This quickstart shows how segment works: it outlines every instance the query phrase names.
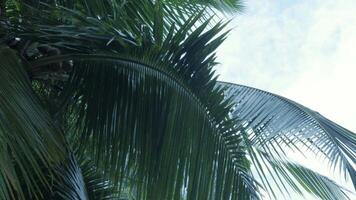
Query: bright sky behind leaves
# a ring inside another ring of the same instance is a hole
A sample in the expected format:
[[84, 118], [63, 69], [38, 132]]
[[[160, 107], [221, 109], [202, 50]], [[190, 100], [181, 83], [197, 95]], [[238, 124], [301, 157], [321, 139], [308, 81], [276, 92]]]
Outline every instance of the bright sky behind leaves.
[[[230, 23], [233, 28], [224, 44], [218, 50], [218, 60], [221, 64], [217, 69], [221, 80], [247, 85], [265, 90], [287, 97], [316, 111], [352, 131], [356, 133], [356, 0], [254, 0], [245, 0], [246, 10]], [[315, 163], [311, 166], [315, 171], [321, 166]], [[325, 169], [321, 172], [326, 174]]]

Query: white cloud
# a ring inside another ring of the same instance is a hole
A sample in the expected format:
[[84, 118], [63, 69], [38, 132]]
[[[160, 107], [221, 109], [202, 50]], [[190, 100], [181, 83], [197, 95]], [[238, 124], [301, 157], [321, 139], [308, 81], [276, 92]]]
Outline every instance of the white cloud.
[[[269, 3], [266, 1], [249, 1], [247, 5], [248, 10], [244, 14], [232, 22], [237, 27], [232, 31], [227, 40], [219, 51], [218, 57], [222, 63], [221, 72], [222, 72], [221, 79], [231, 81], [242, 83], [264, 89], [269, 89], [271, 88], [279, 90], [283, 88], [282, 86], [288, 85], [295, 80], [296, 76], [289, 76], [292, 74], [298, 74], [300, 70], [297, 66], [301, 52], [300, 46], [305, 39], [306, 35], [304, 34], [305, 30], [309, 28], [309, 23], [300, 23], [300, 21], [307, 21], [308, 17], [313, 9], [304, 4], [298, 4], [291, 7], [283, 8], [277, 7], [277, 3]], [[297, 15], [300, 10], [304, 11], [305, 15]]]
[[302, 47], [302, 54], [300, 64], [304, 65], [299, 67], [304, 69], [297, 79], [281, 93], [300, 102], [305, 104], [313, 109], [317, 110], [331, 119], [356, 132], [356, 69], [356, 15], [354, 14], [356, 9], [356, 1], [332, 1], [326, 2], [325, 0], [315, 12], [311, 28], [307, 33], [306, 39]]
[[221, 80], [229, 81], [248, 85], [284, 95], [316, 110], [356, 132], [356, 106], [352, 103], [356, 101], [356, 50], [356, 0], [345, 0], [335, 1], [331, 0], [321, 1], [312, 1], [306, 0], [291, 4], [269, 1], [249, 0], [247, 4], [247, 11], [233, 21], [232, 27], [235, 27], [224, 44], [218, 51], [218, 58], [221, 64], [218, 70]]

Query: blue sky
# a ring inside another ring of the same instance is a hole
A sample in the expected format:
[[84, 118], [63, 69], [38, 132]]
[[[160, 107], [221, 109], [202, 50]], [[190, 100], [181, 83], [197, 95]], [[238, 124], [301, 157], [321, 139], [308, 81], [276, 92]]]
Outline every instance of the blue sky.
[[[356, 4], [356, 0], [282, 0], [278, 1], [266, 0], [245, 0], [246, 9], [243, 14], [236, 16], [230, 25], [233, 29], [225, 42], [218, 50], [218, 60], [221, 64], [217, 69], [221, 80], [252, 86], [285, 96], [319, 112], [323, 115], [356, 133]], [[330, 175], [327, 169], [317, 160], [307, 166], [324, 174]], [[295, 159], [303, 162], [302, 158]], [[314, 199], [308, 196], [308, 200]]]

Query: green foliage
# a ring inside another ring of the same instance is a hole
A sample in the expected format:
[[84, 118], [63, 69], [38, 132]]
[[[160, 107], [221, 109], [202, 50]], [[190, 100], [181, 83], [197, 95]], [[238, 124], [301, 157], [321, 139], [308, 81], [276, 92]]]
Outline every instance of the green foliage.
[[64, 159], [65, 153], [67, 149], [64, 145], [65, 143], [61, 133], [53, 123], [46, 111], [41, 107], [40, 103], [31, 88], [30, 80], [28, 78], [24, 66], [16, 55], [15, 52], [5, 47], [0, 47], [0, 54], [1, 58], [0, 67], [0, 76], [2, 77], [0, 81], [0, 100], [1, 104], [0, 111], [0, 149], [1, 157], [0, 168], [1, 172], [0, 175], [1, 191], [0, 196], [5, 199], [16, 198], [24, 198], [24, 193], [28, 193], [36, 198], [41, 195], [41, 189], [33, 183], [36, 179], [43, 185], [48, 185], [47, 174], [43, 172], [43, 167], [49, 168]]
[[[267, 105], [269, 98], [253, 91], [229, 92], [234, 86], [218, 83], [214, 70], [216, 49], [224, 40], [228, 32], [223, 32], [225, 24], [216, 21], [215, 12], [230, 13], [240, 11], [242, 6], [239, 0], [198, 0], [194, 1], [176, 0], [149, 1], [75, 0], [20, 1], [8, 0], [1, 8], [5, 11], [0, 20], [0, 27], [7, 32], [0, 39], [4, 46], [0, 51], [0, 160], [0, 198], [7, 199], [163, 199], [260, 199], [263, 190], [275, 197], [274, 190], [268, 180], [268, 173], [272, 174], [272, 178], [281, 192], [287, 192], [286, 183], [303, 195], [303, 189], [324, 199], [346, 199], [343, 189], [329, 179], [301, 166], [289, 162], [285, 155], [275, 149], [283, 145], [298, 149], [299, 143], [330, 156], [330, 162], [341, 167], [342, 171], [354, 178], [354, 172], [350, 168], [355, 157], [355, 142], [353, 134], [303, 107], [300, 117], [293, 120], [294, 115], [287, 116], [283, 121], [273, 110], [281, 104]], [[290, 130], [303, 125], [312, 118], [323, 128], [321, 133], [310, 129], [314, 137], [323, 138], [311, 144], [307, 143], [310, 138]], [[256, 169], [259, 175], [254, 178], [251, 169]], [[242, 104], [239, 98], [249, 100]], [[273, 121], [273, 129], [267, 127]], [[288, 100], [289, 104], [301, 108]], [[293, 109], [289, 114], [298, 113]], [[286, 105], [279, 110], [287, 109]]]

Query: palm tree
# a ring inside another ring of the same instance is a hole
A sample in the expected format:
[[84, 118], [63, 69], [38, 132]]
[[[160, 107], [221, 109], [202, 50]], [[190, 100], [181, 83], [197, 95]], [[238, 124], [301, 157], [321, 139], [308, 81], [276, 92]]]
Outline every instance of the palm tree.
[[278, 191], [288, 196], [288, 192], [292, 189], [301, 194], [309, 192], [323, 199], [348, 199], [347, 191], [332, 180], [288, 159], [285, 149], [302, 151], [304, 147], [309, 151], [328, 160], [331, 167], [336, 168], [356, 185], [355, 161], [356, 155], [356, 135], [341, 127], [317, 113], [288, 99], [256, 89], [217, 81], [214, 71], [216, 49], [225, 39], [227, 32], [223, 32], [225, 25], [216, 15], [242, 11], [240, 0], [155, 0], [150, 1], [102, 0], [56, 0], [38, 1], [2, 0], [0, 6], [0, 78], [0, 199], [204, 199], [260, 199], [264, 193], [275, 199]]

